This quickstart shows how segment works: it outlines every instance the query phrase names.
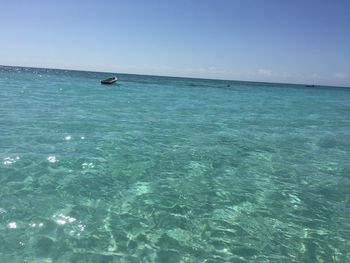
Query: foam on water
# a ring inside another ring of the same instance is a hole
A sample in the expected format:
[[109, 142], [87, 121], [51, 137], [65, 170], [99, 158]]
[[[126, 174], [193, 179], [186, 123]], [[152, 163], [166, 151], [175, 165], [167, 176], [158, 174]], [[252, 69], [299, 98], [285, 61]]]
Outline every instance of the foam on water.
[[107, 74], [88, 72], [0, 67], [0, 262], [345, 262], [350, 261], [350, 89], [330, 87], [308, 88], [295, 85], [217, 81], [130, 75], [118, 75], [118, 85], [103, 86], [98, 82]]

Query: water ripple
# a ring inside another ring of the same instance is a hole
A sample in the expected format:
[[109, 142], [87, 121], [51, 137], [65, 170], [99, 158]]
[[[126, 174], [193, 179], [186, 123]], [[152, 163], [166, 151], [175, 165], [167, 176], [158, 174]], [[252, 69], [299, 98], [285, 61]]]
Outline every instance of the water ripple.
[[121, 75], [119, 84], [109, 90], [101, 86], [97, 80], [103, 78], [102, 73], [0, 67], [0, 236], [0, 262], [348, 262], [350, 242], [350, 155], [349, 90], [325, 88], [315, 90], [292, 86], [230, 82], [231, 88], [224, 82], [218, 81]]

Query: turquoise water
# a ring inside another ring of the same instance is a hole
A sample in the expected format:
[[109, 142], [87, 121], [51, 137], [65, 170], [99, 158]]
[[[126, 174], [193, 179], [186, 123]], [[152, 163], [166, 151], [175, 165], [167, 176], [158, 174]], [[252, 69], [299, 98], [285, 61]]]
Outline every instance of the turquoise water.
[[118, 85], [102, 86], [98, 80], [110, 75], [100, 73], [4, 67], [0, 67], [0, 262], [350, 262], [350, 89], [330, 87], [307, 88], [303, 86], [126, 75], [120, 74]]

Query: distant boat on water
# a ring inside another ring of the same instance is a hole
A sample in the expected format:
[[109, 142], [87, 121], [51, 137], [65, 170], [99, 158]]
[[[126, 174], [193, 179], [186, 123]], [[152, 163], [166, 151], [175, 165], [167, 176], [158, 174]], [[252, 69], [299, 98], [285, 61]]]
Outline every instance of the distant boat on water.
[[316, 85], [305, 85], [305, 87], [316, 87]]
[[117, 81], [117, 77], [112, 77], [110, 78], [106, 78], [108, 79], [101, 80], [101, 84], [112, 84], [116, 82]]

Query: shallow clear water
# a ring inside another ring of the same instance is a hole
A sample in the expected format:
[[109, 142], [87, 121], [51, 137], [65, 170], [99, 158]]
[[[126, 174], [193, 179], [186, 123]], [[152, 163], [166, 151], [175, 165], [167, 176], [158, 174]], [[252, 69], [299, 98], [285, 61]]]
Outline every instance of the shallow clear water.
[[98, 82], [109, 74], [85, 72], [0, 67], [0, 262], [350, 262], [350, 89], [329, 87], [307, 88], [303, 86], [187, 79], [128, 75], [119, 75], [118, 85], [104, 86]]

